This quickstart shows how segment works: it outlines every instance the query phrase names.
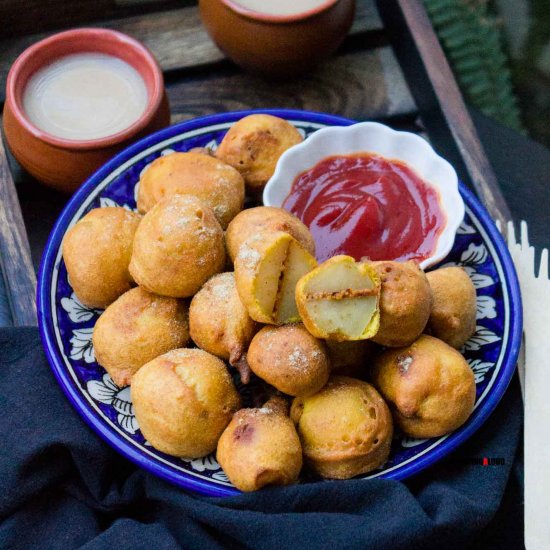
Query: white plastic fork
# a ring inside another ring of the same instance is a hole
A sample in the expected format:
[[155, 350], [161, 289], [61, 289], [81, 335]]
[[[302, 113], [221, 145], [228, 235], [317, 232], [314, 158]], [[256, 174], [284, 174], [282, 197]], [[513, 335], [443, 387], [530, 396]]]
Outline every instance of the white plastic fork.
[[535, 253], [534, 247], [529, 245], [527, 222], [521, 221], [521, 242], [517, 242], [513, 223], [508, 221], [507, 230], [508, 247], [511, 253], [518, 275], [522, 294], [524, 327], [524, 357], [519, 356], [518, 371], [523, 390], [525, 415], [524, 426], [525, 502], [525, 545], [527, 550], [547, 550], [550, 546], [550, 523], [549, 519], [550, 503], [550, 281], [548, 277], [548, 249], [542, 249], [538, 276], [536, 276]]

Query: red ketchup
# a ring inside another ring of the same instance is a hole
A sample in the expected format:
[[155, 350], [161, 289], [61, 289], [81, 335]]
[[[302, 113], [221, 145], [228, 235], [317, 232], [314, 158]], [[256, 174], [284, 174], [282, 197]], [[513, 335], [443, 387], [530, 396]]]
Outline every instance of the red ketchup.
[[327, 157], [296, 178], [284, 203], [283, 207], [297, 216], [308, 226], [315, 240], [318, 260], [323, 261], [335, 255], [346, 254], [359, 260], [364, 256], [374, 260], [415, 260], [420, 262], [430, 256], [435, 249], [438, 238], [446, 223], [446, 217], [441, 207], [438, 194], [405, 163], [370, 153], [359, 153]]

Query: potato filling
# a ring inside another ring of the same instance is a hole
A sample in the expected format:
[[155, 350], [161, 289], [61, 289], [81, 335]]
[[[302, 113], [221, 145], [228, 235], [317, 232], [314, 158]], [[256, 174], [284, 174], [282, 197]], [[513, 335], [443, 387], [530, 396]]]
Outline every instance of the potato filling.
[[300, 280], [296, 288], [296, 297], [299, 311], [305, 325], [310, 332], [319, 338], [331, 338], [337, 340], [358, 340], [370, 338], [376, 333], [379, 323], [378, 305], [380, 293], [380, 282], [378, 276], [366, 263], [356, 263], [350, 256], [337, 256], [323, 263]]
[[298, 241], [285, 232], [264, 232], [256, 235], [246, 241], [240, 248], [235, 261], [235, 276], [240, 297], [247, 308], [251, 318], [259, 322], [271, 324], [283, 324], [300, 320], [295, 300], [295, 288], [298, 280], [316, 266], [316, 261]]

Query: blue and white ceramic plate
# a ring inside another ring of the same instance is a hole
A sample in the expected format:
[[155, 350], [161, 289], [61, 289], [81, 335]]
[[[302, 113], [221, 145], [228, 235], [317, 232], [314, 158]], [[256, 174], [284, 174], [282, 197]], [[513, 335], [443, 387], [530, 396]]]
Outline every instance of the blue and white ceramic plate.
[[[45, 251], [39, 275], [38, 300], [39, 321], [43, 343], [54, 373], [71, 402], [87, 423], [120, 453], [144, 468], [187, 489], [215, 496], [228, 495], [236, 492], [212, 455], [191, 461], [171, 457], [155, 450], [143, 438], [134, 414], [129, 388], [119, 388], [96, 362], [91, 338], [94, 325], [101, 312], [81, 305], [70, 287], [61, 253], [61, 244], [66, 231], [93, 208], [118, 205], [132, 210], [136, 208], [136, 187], [141, 171], [158, 156], [201, 146], [215, 148], [231, 124], [251, 112], [245, 111], [206, 117], [175, 125], [142, 140], [118, 155], [90, 178], [70, 200], [53, 230]], [[519, 349], [522, 319], [519, 289], [513, 265], [504, 242], [491, 219], [472, 193], [461, 185], [460, 191], [466, 206], [466, 216], [460, 227], [452, 251], [443, 264], [464, 266], [477, 290], [477, 332], [465, 345], [464, 354], [475, 375], [477, 390], [475, 409], [467, 423], [458, 430], [444, 437], [426, 440], [397, 437], [393, 443], [390, 458], [384, 467], [365, 477], [403, 479], [422, 470], [448, 454], [473, 434], [489, 416], [506, 390], [514, 371]], [[277, 110], [270, 113], [290, 120], [305, 136], [327, 125], [350, 125], [352, 121], [335, 116], [301, 111]]]

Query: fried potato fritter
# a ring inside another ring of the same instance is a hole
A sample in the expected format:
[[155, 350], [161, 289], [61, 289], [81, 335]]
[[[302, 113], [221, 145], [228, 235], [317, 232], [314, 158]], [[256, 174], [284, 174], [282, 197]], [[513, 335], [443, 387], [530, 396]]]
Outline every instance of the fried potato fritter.
[[93, 335], [93, 345], [97, 362], [106, 369], [115, 383], [121, 387], [130, 383], [132, 375], [144, 364], [167, 351], [185, 346], [189, 340], [188, 309], [185, 303], [178, 299], [154, 295], [141, 288], [137, 287], [125, 293], [109, 306], [95, 324]]
[[195, 349], [176, 349], [158, 357], [141, 368], [134, 377], [131, 388], [131, 394], [136, 416], [142, 433], [151, 445], [162, 452], [178, 457], [195, 458], [205, 456], [215, 450], [219, 438], [234, 414], [241, 407], [241, 401], [225, 365], [221, 360], [203, 350]]
[[225, 264], [225, 250], [222, 230], [211, 209], [196, 197], [189, 195], [175, 195], [161, 200], [144, 216], [135, 235], [129, 270], [136, 282], [151, 292], [171, 297], [188, 297], [194, 295], [211, 276], [221, 271]]
[[296, 239], [312, 256], [315, 256], [315, 244], [312, 236], [308, 228], [296, 217], [282, 208], [261, 206], [246, 209], [239, 213], [230, 223], [225, 234], [227, 251], [232, 261], [234, 262], [240, 247], [250, 237], [258, 233], [269, 231], [271, 232], [280, 231], [286, 232]]
[[141, 219], [139, 215], [120, 207], [106, 207], [93, 209], [67, 231], [62, 246], [63, 257], [71, 285], [79, 300], [86, 306], [96, 308], [105, 308], [125, 292], [131, 289], [133, 281], [128, 269], [134, 236]]
[[410, 437], [425, 438], [442, 436], [460, 427], [468, 418], [473, 410], [476, 394], [475, 380], [472, 370], [462, 355], [443, 341], [428, 335], [423, 335], [411, 345], [403, 348], [387, 350], [376, 358], [372, 375], [373, 382], [391, 406], [396, 424]]
[[296, 482], [302, 467], [302, 451], [300, 442], [293, 423], [288, 416], [288, 405], [279, 397], [274, 397], [260, 408], [244, 408], [236, 413], [219, 440], [217, 450], [217, 459], [232, 483], [241, 491], [253, 491], [268, 485], [288, 485]]
[[245, 189], [243, 177], [234, 168], [211, 156], [196, 152], [178, 152], [160, 157], [153, 161], [141, 176], [138, 191], [137, 207], [141, 213], [146, 213], [157, 203], [164, 198], [178, 194], [195, 196], [211, 208], [222, 228], [226, 229], [229, 223], [243, 208]]
[[216, 157], [237, 169], [243, 176], [249, 191], [257, 193], [261, 191], [274, 172], [278, 159], [287, 149], [303, 140], [302, 136], [295, 127], [285, 120], [271, 115], [263, 114], [254, 114], [245, 117], [236, 122], [225, 135], [216, 152]]
[[330, 368], [330, 363], [327, 351], [324, 343], [313, 336], [300, 324], [276, 327], [270, 326], [263, 327], [253, 338], [247, 353], [247, 360], [251, 369], [256, 375], [270, 384], [283, 393], [294, 396], [305, 396], [316, 392], [323, 387], [329, 378]]
[[426, 326], [431, 311], [432, 303], [431, 290], [426, 276], [414, 261], [402, 263], [394, 261], [377, 261], [369, 263], [376, 271], [381, 281], [380, 308], [380, 326], [378, 331], [371, 340], [381, 345], [389, 347], [399, 347], [411, 344], [420, 336]]
[[368, 383], [348, 377], [332, 376], [324, 388], [311, 396], [294, 398], [291, 409], [291, 417], [296, 424], [302, 445], [305, 461], [314, 471], [325, 478], [346, 479], [371, 471], [382, 465], [388, 459], [393, 432], [391, 413], [376, 389]]
[[476, 331], [476, 290], [471, 280], [465, 271], [459, 267], [449, 267], [435, 270], [427, 273], [427, 278], [431, 288], [433, 297], [433, 304], [428, 324], [428, 329], [431, 334], [459, 350]]
[[258, 326], [250, 317], [247, 310], [241, 302], [236, 286], [234, 273], [227, 272], [213, 276], [192, 299], [189, 314], [190, 333], [193, 340], [199, 347], [234, 365], [240, 360], [257, 330]]

